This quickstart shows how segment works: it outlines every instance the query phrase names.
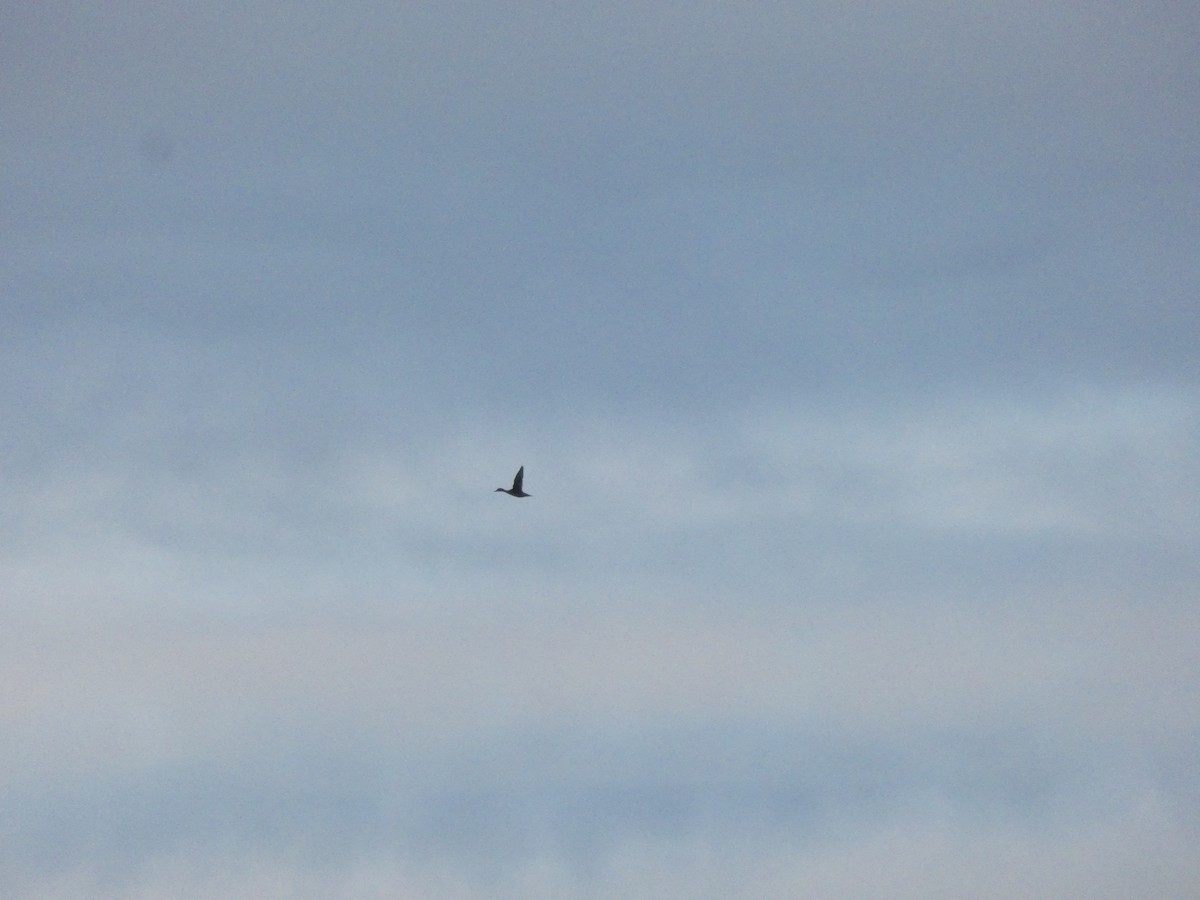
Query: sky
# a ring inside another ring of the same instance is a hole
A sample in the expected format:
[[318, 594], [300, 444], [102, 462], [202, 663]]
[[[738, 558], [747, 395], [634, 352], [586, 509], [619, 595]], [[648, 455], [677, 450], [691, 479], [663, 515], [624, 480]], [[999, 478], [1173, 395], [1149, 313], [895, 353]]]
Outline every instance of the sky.
[[[0, 34], [0, 894], [16, 898], [764, 898], [1193, 898], [1200, 894], [1200, 255], [1200, 13], [1189, 2], [722, 2], [168, 3], [3, 0]], [[527, 500], [494, 493], [524, 464]]]

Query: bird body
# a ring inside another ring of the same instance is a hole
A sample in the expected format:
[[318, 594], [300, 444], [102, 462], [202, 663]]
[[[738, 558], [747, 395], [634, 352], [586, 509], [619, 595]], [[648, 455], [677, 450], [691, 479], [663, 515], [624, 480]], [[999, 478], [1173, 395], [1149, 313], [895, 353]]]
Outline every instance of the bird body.
[[511, 488], [496, 488], [494, 492], [503, 492], [515, 497], [522, 498], [531, 496], [523, 491], [523, 482], [524, 468], [522, 465], [516, 474]]

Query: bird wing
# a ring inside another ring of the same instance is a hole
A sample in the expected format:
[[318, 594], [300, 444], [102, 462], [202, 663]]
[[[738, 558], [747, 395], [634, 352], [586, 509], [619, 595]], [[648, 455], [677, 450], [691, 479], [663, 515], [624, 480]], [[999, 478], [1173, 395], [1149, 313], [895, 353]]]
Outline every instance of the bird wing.
[[519, 491], [522, 491], [524, 469], [522, 465], [514, 478], [512, 490]]

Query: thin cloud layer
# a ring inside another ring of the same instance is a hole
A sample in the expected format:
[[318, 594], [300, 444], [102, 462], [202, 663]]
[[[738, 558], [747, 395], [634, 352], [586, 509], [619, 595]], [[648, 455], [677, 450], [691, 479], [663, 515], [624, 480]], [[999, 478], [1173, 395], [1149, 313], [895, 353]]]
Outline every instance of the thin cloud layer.
[[[1051, 857], [1086, 885], [1138, 871], [1166, 889], [1185, 882], [1190, 869], [1174, 851], [1196, 832], [1191, 758], [1195, 697], [1177, 696], [1151, 710], [1144, 701], [1196, 664], [1191, 613], [1095, 607], [1087, 628], [1018, 610], [1004, 617], [925, 610], [926, 622], [905, 625], [897, 608], [854, 616], [836, 613], [766, 627], [735, 623], [702, 633], [668, 622], [597, 620], [557, 626], [505, 627], [475, 620], [425, 627], [273, 630], [248, 639], [233, 631], [197, 636], [157, 628], [132, 637], [115, 629], [73, 642], [45, 641], [42, 651], [79, 662], [37, 720], [5, 724], [17, 747], [39, 742], [23, 768], [7, 770], [5, 814], [21, 864], [15, 884], [63, 881], [99, 885], [115, 895], [156, 883], [163, 865], [191, 870], [192, 886], [237, 871], [232, 890], [252, 889], [261, 866], [291, 885], [306, 875], [348, 897], [362, 864], [384, 870], [380, 890], [399, 889], [412, 869], [434, 893], [462, 884], [476, 896], [504, 896], [539, 866], [556, 870], [569, 897], [623, 883], [632, 860], [647, 883], [688, 884], [692, 878], [770, 885], [769, 897], [816, 879], [862, 897], [849, 857], [876, 858], [875, 878], [894, 877], [912, 893], [992, 880], [1002, 866], [1037, 850], [1045, 866], [1019, 876], [1055, 888]], [[1132, 697], [1112, 679], [1133, 669], [1148, 669], [1146, 697]], [[1118, 831], [1157, 863], [1151, 872], [1127, 851], [1109, 857]], [[902, 824], [910, 854], [884, 854]], [[1134, 614], [1145, 639], [1131, 640], [1123, 626]], [[304, 864], [288, 863], [301, 848], [312, 848]]]
[[[881, 589], [919, 591], [929, 575], [901, 557], [917, 553], [946, 566], [942, 578], [974, 568], [996, 598], [1025, 582], [1033, 564], [1091, 584], [1099, 571], [1119, 593], [1168, 584], [1195, 573], [1188, 560], [1200, 526], [1189, 488], [1197, 481], [1194, 403], [1167, 392], [1135, 392], [1109, 399], [1092, 394], [1033, 404], [1024, 401], [962, 402], [887, 412], [872, 410], [755, 411], [708, 423], [709, 429], [638, 426], [623, 422], [534, 423], [524, 436], [509, 423], [493, 425], [388, 448], [378, 437], [347, 432], [293, 443], [267, 431], [259, 442], [216, 440], [211, 449], [179, 445], [169, 418], [131, 443], [123, 438], [15, 482], [10, 493], [10, 545], [15, 602], [61, 593], [153, 609], [194, 603], [223, 571], [253, 580], [237, 590], [238, 603], [265, 610], [322, 594], [340, 609], [336, 584], [378, 580], [375, 597], [435, 592], [439, 578], [461, 578], [489, 597], [499, 578], [525, 577], [573, 594], [581, 571], [595, 588], [628, 589], [631, 577], [662, 575], [693, 595], [708, 578], [740, 597], [790, 606], [798, 589], [815, 598], [876, 596]], [[518, 508], [480, 501], [520, 463], [528, 465], [527, 488], [539, 502]], [[128, 573], [125, 585], [107, 582], [104, 572]]]

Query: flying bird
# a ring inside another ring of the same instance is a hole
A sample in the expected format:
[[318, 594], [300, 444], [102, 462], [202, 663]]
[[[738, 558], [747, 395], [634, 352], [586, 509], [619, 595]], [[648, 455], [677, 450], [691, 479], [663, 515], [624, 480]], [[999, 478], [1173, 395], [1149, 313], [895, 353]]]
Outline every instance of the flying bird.
[[524, 468], [522, 465], [514, 477], [513, 483], [511, 488], [496, 488], [495, 491], [507, 493], [515, 497], [521, 498], [531, 496], [523, 491], [523, 484]]

